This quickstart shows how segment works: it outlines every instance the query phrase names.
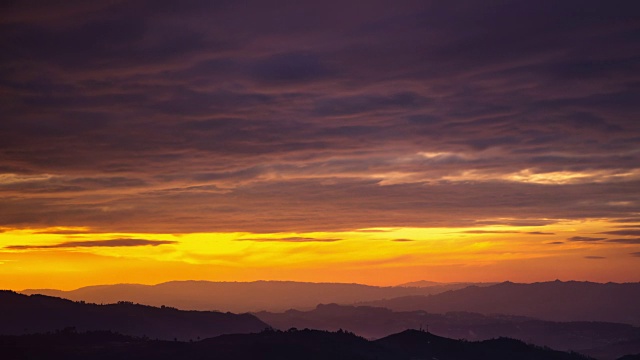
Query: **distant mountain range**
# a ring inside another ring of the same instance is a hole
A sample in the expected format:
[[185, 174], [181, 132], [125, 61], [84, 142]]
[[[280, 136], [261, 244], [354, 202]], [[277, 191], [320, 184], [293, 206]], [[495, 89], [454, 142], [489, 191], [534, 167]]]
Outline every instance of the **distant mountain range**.
[[174, 281], [155, 285], [121, 284], [84, 287], [76, 290], [68, 291], [45, 289], [29, 289], [21, 292], [25, 294], [40, 294], [97, 303], [112, 303], [124, 300], [144, 304], [158, 306], [163, 305], [192, 310], [213, 310], [239, 312], [262, 311], [284, 311], [292, 308], [301, 309], [313, 309], [318, 303], [339, 303], [346, 304], [412, 295], [429, 295], [459, 288], [459, 285], [440, 285], [432, 287], [381, 287], [356, 284], [334, 283], [312, 283], [285, 281], [225, 282], [192, 281]]
[[49, 334], [13, 336], [0, 336], [0, 355], [5, 359], [63, 359], [68, 360], [127, 359], [150, 360], [196, 359], [239, 360], [271, 359], [286, 360], [300, 359], [311, 360], [399, 360], [422, 359], [455, 360], [510, 360], [515, 359], [538, 360], [587, 360], [584, 356], [573, 353], [560, 352], [528, 345], [519, 341], [505, 338], [476, 342], [469, 342], [444, 338], [425, 332], [410, 330], [375, 341], [369, 341], [346, 332], [326, 332], [314, 330], [296, 330], [287, 332], [265, 331], [254, 334], [225, 335], [196, 342], [162, 341], [128, 337], [108, 332], [77, 333], [72, 331], [65, 331]]
[[401, 287], [420, 287], [439, 288], [437, 287], [446, 288], [449, 290], [454, 290], [464, 288], [470, 286], [477, 286], [481, 287], [494, 285], [499, 283], [497, 282], [474, 283], [472, 282], [456, 282], [446, 283], [423, 280], [419, 281], [409, 282], [398, 285], [396, 286]]
[[170, 340], [177, 339], [187, 340], [217, 336], [222, 334], [258, 332], [270, 326], [249, 313], [239, 315], [228, 313], [193, 311], [184, 311], [166, 307], [160, 308], [124, 302], [107, 305], [86, 304], [58, 298], [40, 295], [29, 296], [9, 291], [0, 291], [0, 334], [20, 334], [48, 332], [66, 328], [74, 328], [80, 331], [109, 330], [128, 335]]
[[640, 283], [599, 283], [568, 281], [568, 282], [554, 281], [528, 284], [522, 284], [507, 282], [485, 287], [472, 286], [429, 296], [406, 296], [393, 299], [363, 302], [359, 305], [382, 307], [398, 311], [412, 311], [421, 310], [433, 313], [442, 313], [464, 311], [485, 314], [503, 314], [524, 316], [553, 321], [600, 321], [632, 324], [636, 326], [640, 325]]
[[259, 312], [254, 315], [278, 329], [285, 330], [291, 328], [303, 329], [307, 328], [332, 331], [343, 329], [371, 339], [381, 338], [408, 329], [427, 329], [433, 333], [450, 338], [476, 341], [502, 337], [509, 337], [522, 340], [539, 346], [546, 346], [558, 350], [579, 350], [600, 359], [607, 360], [616, 358], [626, 354], [640, 352], [640, 347], [632, 346], [640, 343], [640, 328], [625, 324], [598, 322], [557, 322], [545, 321], [524, 317], [500, 315], [483, 315], [475, 313], [455, 312], [444, 314], [433, 314], [422, 311], [395, 312], [388, 309], [362, 306], [343, 306], [334, 304], [318, 305], [316, 309], [309, 311], [290, 310], [282, 313]]
[[466, 312], [523, 316], [552, 321], [594, 321], [624, 323], [639, 326], [640, 320], [640, 283], [622, 283], [563, 282], [559, 281], [524, 284], [506, 282], [493, 285], [469, 286], [461, 289], [451, 290], [461, 284], [438, 285], [425, 287], [379, 287], [356, 284], [291, 282], [283, 281], [233, 282], [177, 281], [153, 285], [122, 284], [85, 287], [71, 291], [49, 290], [24, 290], [25, 295], [37, 293], [96, 303], [112, 303], [125, 300], [143, 304], [158, 306], [165, 305], [182, 309], [232, 311], [237, 313], [262, 311], [281, 312], [291, 309], [310, 310], [323, 303], [353, 304], [387, 308], [396, 311], [411, 311], [422, 310], [431, 313]]

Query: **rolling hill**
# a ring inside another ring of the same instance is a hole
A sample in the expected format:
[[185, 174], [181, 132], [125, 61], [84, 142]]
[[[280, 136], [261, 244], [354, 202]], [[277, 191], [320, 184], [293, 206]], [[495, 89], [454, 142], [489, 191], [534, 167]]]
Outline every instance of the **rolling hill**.
[[285, 330], [291, 328], [308, 328], [332, 331], [340, 329], [348, 330], [366, 338], [380, 338], [409, 329], [428, 328], [431, 332], [445, 337], [475, 341], [503, 337], [509, 337], [522, 340], [537, 345], [565, 351], [582, 349], [603, 348], [600, 353], [613, 354], [612, 350], [609, 346], [625, 341], [640, 339], [640, 328], [625, 324], [598, 322], [559, 322], [545, 321], [524, 317], [497, 315], [486, 315], [464, 312], [452, 312], [444, 314], [434, 314], [423, 311], [396, 312], [384, 308], [345, 306], [335, 304], [317, 305], [315, 310], [307, 311], [290, 310], [280, 313], [259, 312], [254, 314], [260, 319], [278, 329]]
[[270, 330], [252, 334], [224, 335], [195, 342], [161, 341], [129, 337], [107, 332], [78, 333], [70, 331], [47, 334], [12, 336], [0, 336], [0, 354], [5, 359], [37, 359], [41, 358], [73, 360], [78, 359], [88, 360], [117, 359], [157, 360], [182, 359], [251, 360], [257, 359], [268, 360], [274, 359], [283, 360], [303, 359], [310, 360], [399, 360], [422, 359], [457, 360], [500, 360], [504, 359], [543, 360], [584, 360], [588, 358], [578, 354], [555, 351], [537, 347], [513, 339], [499, 339], [480, 342], [469, 342], [444, 338], [429, 333], [410, 330], [375, 341], [370, 341], [346, 332], [327, 332], [315, 330], [295, 330], [284, 332]]
[[269, 326], [253, 315], [195, 311], [184, 311], [168, 307], [161, 308], [141, 305], [126, 302], [104, 305], [74, 302], [69, 300], [41, 295], [33, 295], [29, 296], [9, 291], [0, 291], [0, 334], [21, 334], [49, 332], [67, 328], [74, 328], [79, 331], [108, 330], [128, 335], [171, 340], [176, 339], [190, 340], [232, 333], [248, 333], [260, 331]]

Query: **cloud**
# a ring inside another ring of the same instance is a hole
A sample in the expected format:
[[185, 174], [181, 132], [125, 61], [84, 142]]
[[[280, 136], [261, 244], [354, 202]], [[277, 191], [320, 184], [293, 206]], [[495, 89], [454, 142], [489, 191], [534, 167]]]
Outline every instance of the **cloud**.
[[176, 241], [156, 240], [121, 238], [119, 239], [83, 241], [72, 241], [49, 245], [15, 245], [5, 246], [4, 249], [18, 250], [41, 249], [70, 248], [80, 248], [103, 247], [122, 247], [145, 246], [156, 246], [176, 243]]
[[398, 239], [393, 239], [390, 241], [399, 242], [411, 242], [416, 241], [412, 239], [402, 238], [396, 238]]
[[467, 231], [463, 231], [463, 233], [476, 234], [518, 234], [539, 235], [556, 235], [553, 233], [549, 232], [531, 231], [533, 232], [519, 231], [511, 231], [503, 230], [505, 231], [497, 230], [471, 230]]
[[612, 231], [602, 232], [602, 234], [616, 235], [627, 236], [640, 236], [640, 229], [630, 229], [628, 230], [618, 230]]
[[266, 59], [262, 59], [253, 65], [250, 71], [253, 76], [259, 81], [273, 84], [302, 83], [327, 78], [331, 73], [327, 66], [323, 64], [323, 60], [318, 55], [310, 53], [286, 53], [272, 55]]
[[640, 238], [620, 238], [616, 239], [610, 239], [606, 241], [608, 242], [624, 244], [640, 244]]
[[[205, 189], [192, 188], [188, 191], [151, 191], [109, 194], [99, 194], [104, 200], [100, 202], [74, 196], [73, 206], [69, 206], [69, 197], [7, 197], [0, 204], [0, 226], [81, 226], [91, 228], [93, 232], [193, 232], [212, 231], [289, 232], [330, 231], [385, 227], [474, 227], [480, 225], [539, 226], [553, 223], [559, 219], [581, 219], [587, 216], [605, 218], [609, 209], [601, 211], [583, 206], [583, 194], [588, 187], [540, 186], [532, 184], [476, 183], [444, 183], [427, 186], [419, 184], [405, 184], [381, 186], [374, 180], [328, 177], [321, 181], [315, 178], [289, 180], [279, 178], [276, 172], [262, 181], [216, 192]], [[631, 184], [606, 187], [609, 193], [632, 193]], [[531, 194], [526, 203], [521, 202], [522, 193]], [[496, 201], [495, 193], [501, 193], [500, 201]], [[512, 218], [517, 213], [522, 219]], [[174, 183], [170, 189], [177, 189]], [[218, 220], [212, 222], [212, 216]]]
[[583, 242], [599, 242], [597, 241], [607, 240], [607, 238], [586, 237], [583, 236], [574, 236], [566, 239], [570, 241]]
[[504, 2], [490, 6], [472, 1], [449, 4], [404, 1], [375, 3], [331, 1], [271, 6], [260, 1], [232, 2], [187, 1], [169, 5], [152, 1], [118, 2], [97, 0], [89, 4], [13, 3], [2, 16], [0, 79], [2, 91], [0, 134], [0, 227], [89, 226], [95, 231], [150, 232], [354, 230], [369, 227], [479, 226], [483, 225], [542, 226], [563, 220], [610, 219], [631, 224], [640, 212], [640, 174], [637, 151], [640, 126], [632, 115], [637, 111], [639, 74], [634, 27], [635, 5], [573, 0], [540, 4]]
[[583, 257], [586, 259], [599, 260], [604, 259], [607, 257], [597, 256], [587, 256]]
[[516, 231], [508, 231], [490, 230], [470, 230], [466, 231], [463, 231], [463, 233], [476, 234], [513, 234], [520, 233], [522, 232]]
[[564, 244], [564, 242], [560, 241], [556, 241], [547, 243], [545, 244], [557, 245]]
[[298, 237], [289, 237], [285, 238], [240, 238], [235, 241], [243, 241], [266, 242], [287, 242], [293, 243], [316, 242], [334, 242], [344, 240], [337, 238], [320, 238]]
[[631, 218], [614, 219], [610, 220], [613, 222], [620, 223], [640, 223], [640, 218], [636, 217], [629, 217]]
[[640, 252], [632, 252], [634, 253], [631, 253], [629, 254], [635, 257], [640, 257]]

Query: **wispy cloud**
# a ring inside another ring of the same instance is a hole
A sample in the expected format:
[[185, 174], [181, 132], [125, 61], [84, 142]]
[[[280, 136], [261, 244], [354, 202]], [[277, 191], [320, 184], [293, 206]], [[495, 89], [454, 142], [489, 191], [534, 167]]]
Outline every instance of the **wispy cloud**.
[[611, 239], [607, 240], [607, 242], [625, 244], [640, 244], [640, 238], [618, 238], [616, 239]]
[[265, 242], [289, 242], [293, 243], [314, 242], [334, 242], [344, 240], [337, 238], [322, 238], [300, 237], [288, 237], [284, 238], [240, 238], [235, 241], [242, 241]]
[[640, 229], [630, 229], [628, 230], [618, 230], [612, 231], [602, 232], [602, 234], [619, 235], [624, 236], [640, 236]]
[[72, 241], [49, 245], [15, 245], [5, 246], [4, 249], [18, 250], [41, 249], [70, 248], [82, 248], [105, 247], [122, 247], [145, 246], [156, 246], [168, 244], [175, 244], [177, 241], [159, 240], [136, 239], [126, 238], [122, 238], [118, 239], [99, 240], [85, 241]]
[[583, 242], [596, 242], [600, 241], [607, 240], [607, 238], [595, 237], [573, 236], [575, 237], [573, 237], [567, 238], [568, 241]]
[[476, 234], [517, 234], [540, 235], [555, 235], [555, 233], [547, 232], [533, 231], [527, 232], [529, 231], [522, 231], [502, 230], [470, 230], [466, 231], [463, 231], [463, 233]]

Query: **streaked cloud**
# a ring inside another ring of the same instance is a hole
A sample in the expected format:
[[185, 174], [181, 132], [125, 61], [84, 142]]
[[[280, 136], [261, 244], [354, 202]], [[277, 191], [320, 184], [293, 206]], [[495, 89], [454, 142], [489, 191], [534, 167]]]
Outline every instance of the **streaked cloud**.
[[596, 242], [600, 241], [607, 240], [607, 238], [595, 237], [575, 236], [573, 237], [567, 238], [568, 241], [581, 242]]
[[625, 244], [640, 244], [640, 238], [618, 238], [616, 239], [611, 239], [607, 240], [607, 242]]
[[640, 236], [640, 229], [630, 229], [626, 230], [618, 230], [602, 232], [604, 234], [614, 235], [629, 236]]
[[239, 238], [235, 241], [242, 241], [265, 242], [287, 242], [293, 243], [316, 242], [334, 242], [344, 240], [337, 238], [320, 238], [298, 237], [288, 237], [284, 238]]
[[15, 250], [46, 249], [71, 248], [82, 248], [105, 247], [122, 247], [145, 246], [156, 246], [168, 244], [175, 244], [177, 241], [156, 240], [122, 238], [118, 239], [99, 240], [85, 241], [72, 241], [49, 245], [13, 245], [5, 246], [4, 249]]
[[463, 233], [474, 234], [518, 234], [539, 235], [555, 235], [555, 233], [548, 232], [532, 231], [522, 231], [502, 230], [470, 230], [466, 231], [463, 231]]

